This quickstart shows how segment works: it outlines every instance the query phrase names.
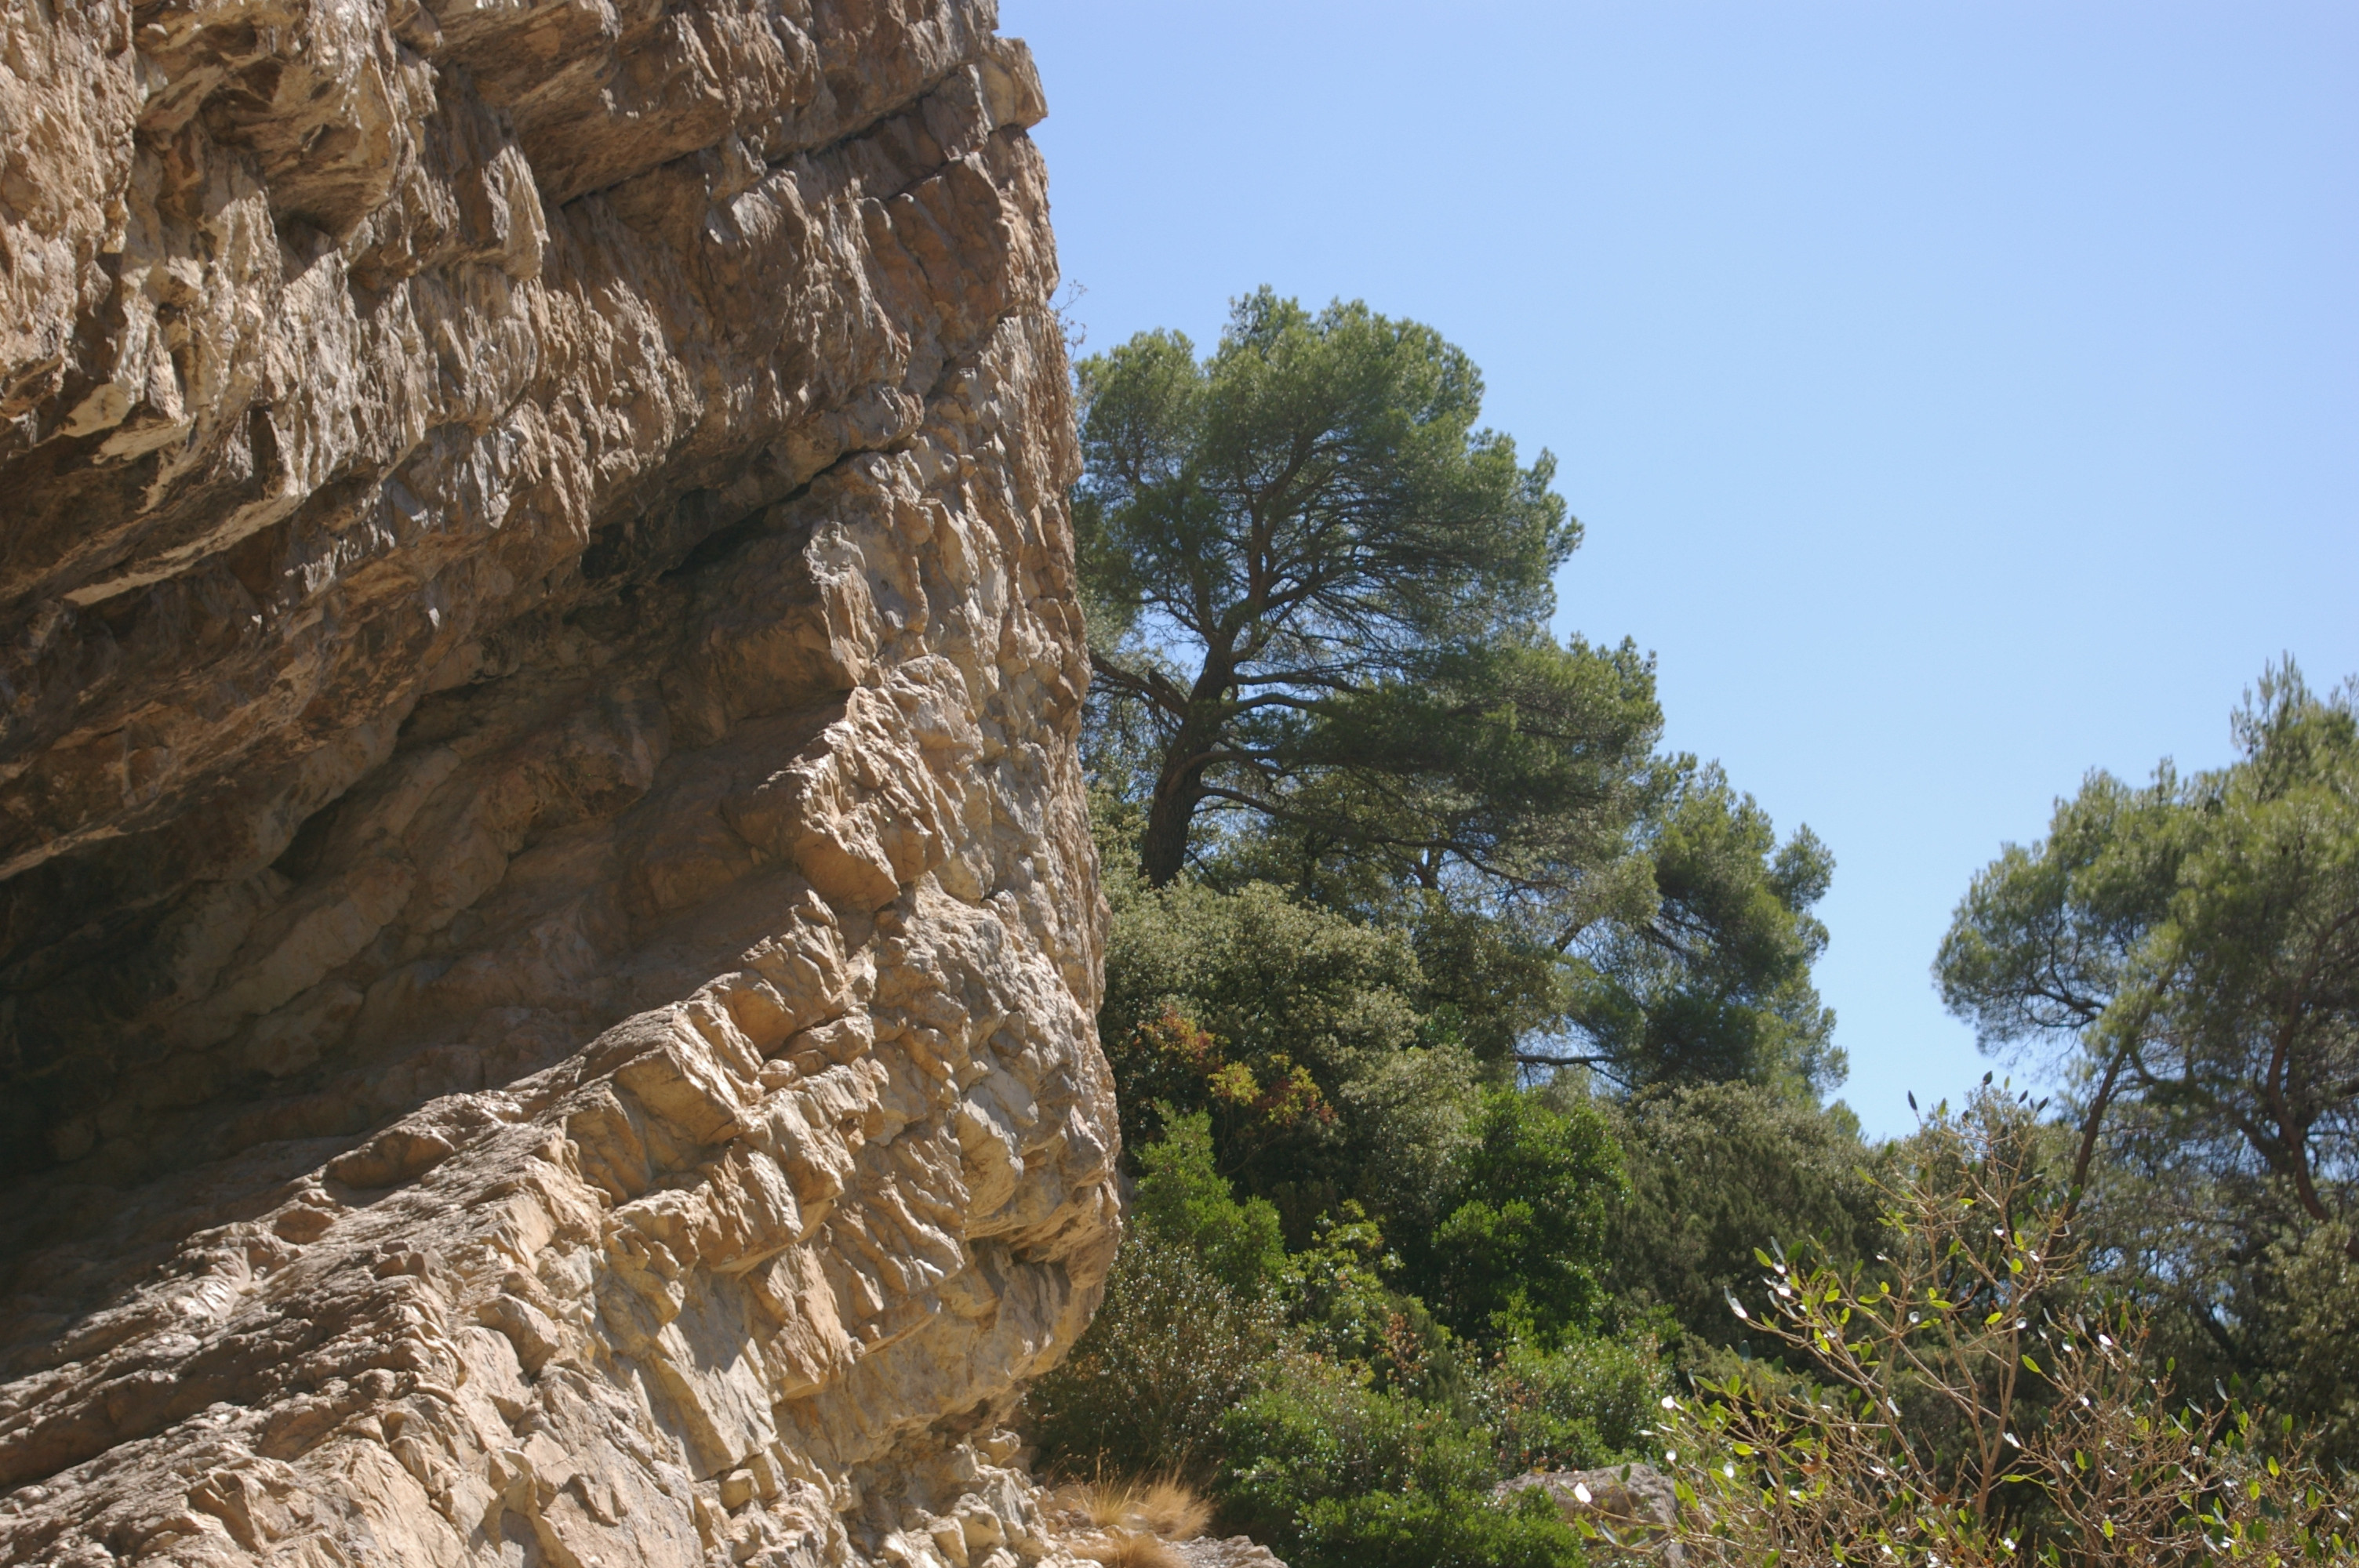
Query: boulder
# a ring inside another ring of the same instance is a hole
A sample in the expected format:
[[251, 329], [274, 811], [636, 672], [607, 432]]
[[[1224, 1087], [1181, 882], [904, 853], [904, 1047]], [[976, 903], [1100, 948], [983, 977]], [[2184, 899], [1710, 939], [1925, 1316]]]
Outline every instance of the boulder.
[[1557, 1504], [1567, 1521], [1584, 1521], [1606, 1533], [1614, 1544], [1631, 1549], [1639, 1558], [1676, 1567], [1684, 1562], [1683, 1551], [1672, 1537], [1679, 1505], [1670, 1479], [1650, 1465], [1635, 1464], [1593, 1469], [1535, 1472], [1510, 1479], [1494, 1489], [1494, 1500], [1509, 1501], [1525, 1489], [1543, 1489]]

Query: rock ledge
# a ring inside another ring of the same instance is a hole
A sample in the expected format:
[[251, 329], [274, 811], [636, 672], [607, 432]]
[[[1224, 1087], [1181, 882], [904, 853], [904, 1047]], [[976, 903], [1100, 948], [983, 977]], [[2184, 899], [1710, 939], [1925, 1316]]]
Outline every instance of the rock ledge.
[[1001, 1424], [1023, 1380], [1060, 1357], [1093, 1310], [1115, 1238], [1115, 1116], [1093, 1024], [1103, 921], [1073, 743], [1086, 674], [1063, 495], [1076, 468], [1031, 63], [984, 0], [91, 0], [0, 16], [0, 1561], [31, 1563], [936, 1565], [1063, 1563]]

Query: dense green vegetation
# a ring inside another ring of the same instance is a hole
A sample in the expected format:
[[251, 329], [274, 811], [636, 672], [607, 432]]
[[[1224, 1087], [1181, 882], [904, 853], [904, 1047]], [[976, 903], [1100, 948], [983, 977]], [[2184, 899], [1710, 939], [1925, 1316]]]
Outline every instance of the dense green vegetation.
[[2265, 1564], [2353, 1561], [2359, 1552], [2351, 1479], [2322, 1462], [2316, 1436], [2285, 1417], [2271, 1424], [2249, 1402], [2181, 1389], [2150, 1338], [2151, 1323], [2107, 1276], [2075, 1217], [2070, 1172], [2027, 1098], [1984, 1087], [1959, 1114], [1937, 1110], [1905, 1144], [1883, 1183], [1885, 1246], [1870, 1265], [1832, 1266], [1815, 1245], [1761, 1258], [1760, 1286], [1728, 1305], [1807, 1375], [1698, 1381], [1653, 1429], [1687, 1513], [1680, 1533], [1690, 1562], [1714, 1564], [1897, 1562], [1989, 1568], [2026, 1562], [2091, 1568], [2232, 1561]]
[[[1529, 1468], [1587, 1467], [1656, 1453], [1666, 1393], [1730, 1380], [1768, 1400], [1839, 1371], [1730, 1305], [1759, 1286], [1761, 1247], [1803, 1249], [1833, 1277], [1896, 1270], [1911, 1244], [1894, 1196], [1964, 1177], [1954, 1124], [1875, 1147], [1830, 1093], [1844, 1070], [1811, 977], [1832, 857], [1805, 827], [1786, 838], [1713, 766], [1664, 752], [1648, 659], [1549, 634], [1549, 576], [1579, 542], [1543, 453], [1528, 465], [1479, 421], [1480, 376], [1430, 330], [1342, 304], [1315, 314], [1265, 292], [1244, 299], [1209, 357], [1175, 333], [1148, 333], [1079, 366], [1086, 468], [1074, 507], [1096, 672], [1083, 749], [1113, 924], [1100, 1031], [1116, 1076], [1134, 1204], [1104, 1309], [1065, 1367], [1035, 1388], [1027, 1419], [1044, 1465], [1071, 1473], [1184, 1476], [1295, 1564], [1571, 1564], [1583, 1548], [1548, 1507], [1492, 1504], [1493, 1486]], [[2081, 1302], [2143, 1314], [2158, 1347], [2317, 1429], [2328, 1453], [2352, 1455], [2359, 1424], [2353, 1107], [2359, 1099], [2359, 766], [2350, 692], [2319, 698], [2288, 667], [2239, 717], [2242, 759], [2227, 771], [2134, 789], [2093, 776], [2041, 845], [2006, 850], [1971, 889], [1937, 966], [1944, 995], [1995, 1049], [2032, 1051], [2073, 1089], [2053, 1107], [2016, 1104], [2009, 1137], [2072, 1235]]]
[[2267, 674], [2233, 720], [2240, 755], [2226, 768], [2183, 777], [2166, 762], [2143, 788], [2095, 773], [2057, 811], [2047, 839], [2008, 849], [1975, 880], [1941, 948], [1936, 972], [1951, 1006], [1975, 1022], [1987, 1047], [2032, 1054], [2072, 1084], [2062, 1114], [2075, 1134], [2071, 1177], [2084, 1225], [2118, 1284], [2152, 1308], [2159, 1338], [2192, 1380], [2245, 1382], [2296, 1420], [2321, 1426], [2337, 1454], [2359, 1462], [2359, 729], [2353, 685], [2322, 697], [2288, 665]]

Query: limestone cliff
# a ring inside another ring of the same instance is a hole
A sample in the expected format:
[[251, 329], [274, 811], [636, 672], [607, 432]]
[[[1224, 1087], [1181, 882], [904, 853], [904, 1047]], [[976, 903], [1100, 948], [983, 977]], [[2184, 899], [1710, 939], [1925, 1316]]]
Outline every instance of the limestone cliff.
[[1085, 676], [1062, 495], [1075, 465], [1030, 60], [982, 0], [16, 0], [0, 12], [0, 1562], [1011, 1564], [1056, 1560], [998, 1418], [1086, 1322], [1114, 1247], [1112, 1093], [1092, 1029], [1103, 921], [1071, 741]]

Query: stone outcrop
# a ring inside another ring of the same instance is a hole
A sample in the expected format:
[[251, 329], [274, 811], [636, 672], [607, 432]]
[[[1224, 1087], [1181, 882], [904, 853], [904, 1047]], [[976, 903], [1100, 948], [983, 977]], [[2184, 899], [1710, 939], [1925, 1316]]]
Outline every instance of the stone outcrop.
[[984, 0], [26, 0], [0, 13], [0, 1562], [951, 1564], [1060, 1562], [1000, 1419], [1086, 1323], [1114, 1248], [1115, 1118], [1093, 1027], [1103, 921], [1072, 742], [1086, 675], [1063, 498], [1075, 466], [1032, 67]]
[[1268, 1550], [1245, 1536], [1220, 1538], [1206, 1536], [1176, 1544], [1174, 1551], [1188, 1568], [1287, 1568], [1286, 1564]]
[[1527, 1490], [1538, 1489], [1549, 1497], [1566, 1520], [1582, 1529], [1594, 1554], [1604, 1552], [1608, 1561], [1660, 1563], [1665, 1568], [1683, 1568], [1686, 1554], [1676, 1538], [1680, 1504], [1671, 1479], [1652, 1465], [1636, 1463], [1593, 1469], [1534, 1472], [1500, 1483], [1492, 1493], [1494, 1502], [1507, 1502]]

